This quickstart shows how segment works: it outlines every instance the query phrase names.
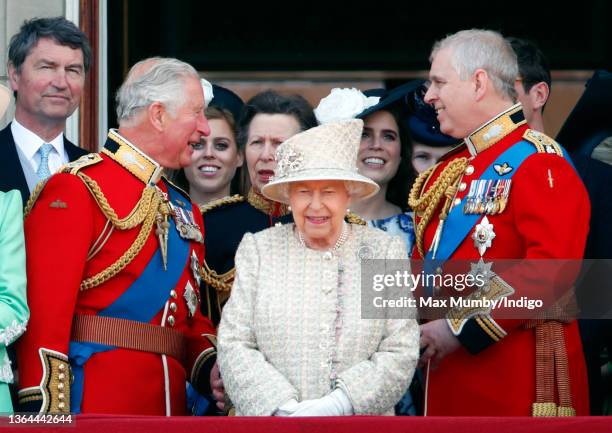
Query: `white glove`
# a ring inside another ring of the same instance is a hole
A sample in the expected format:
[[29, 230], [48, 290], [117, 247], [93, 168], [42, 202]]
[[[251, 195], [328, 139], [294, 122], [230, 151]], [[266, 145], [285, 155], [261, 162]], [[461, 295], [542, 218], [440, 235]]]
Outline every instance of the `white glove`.
[[297, 417], [318, 416], [344, 416], [353, 414], [353, 407], [347, 395], [340, 389], [336, 389], [329, 394], [319, 399], [307, 400], [302, 402], [297, 405], [289, 416]]
[[280, 406], [279, 407], [273, 414], [273, 416], [289, 416], [296, 410], [299, 405], [299, 404], [296, 399], [292, 399]]

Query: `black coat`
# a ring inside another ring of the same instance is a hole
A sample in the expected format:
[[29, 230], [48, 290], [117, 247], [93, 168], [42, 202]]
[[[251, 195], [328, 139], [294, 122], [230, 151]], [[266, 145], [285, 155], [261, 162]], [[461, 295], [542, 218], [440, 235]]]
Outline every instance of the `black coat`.
[[[30, 195], [25, 175], [22, 168], [14, 139], [12, 135], [10, 122], [4, 129], [0, 131], [0, 191], [5, 192], [14, 189], [18, 189], [21, 193], [24, 206]], [[89, 152], [77, 146], [71, 142], [64, 136], [64, 147], [71, 162], [88, 153]]]

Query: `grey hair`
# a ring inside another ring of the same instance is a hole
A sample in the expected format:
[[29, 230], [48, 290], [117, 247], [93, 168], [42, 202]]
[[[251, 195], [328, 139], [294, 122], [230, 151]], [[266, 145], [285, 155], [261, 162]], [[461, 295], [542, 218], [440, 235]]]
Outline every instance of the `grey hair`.
[[514, 87], [515, 80], [518, 76], [518, 67], [516, 54], [509, 43], [500, 33], [489, 30], [471, 29], [457, 32], [435, 43], [430, 56], [430, 62], [441, 49], [452, 49], [452, 64], [462, 80], [467, 80], [478, 68], [486, 71], [493, 84], [494, 88], [504, 96], [515, 102], [518, 96]]
[[116, 111], [119, 124], [124, 125], [131, 122], [136, 114], [156, 101], [162, 103], [173, 117], [177, 110], [186, 101], [185, 88], [185, 79], [190, 77], [199, 78], [195, 69], [189, 64], [173, 58], [166, 58], [154, 57], [137, 62], [130, 70], [126, 79], [117, 92], [116, 97], [117, 106]]

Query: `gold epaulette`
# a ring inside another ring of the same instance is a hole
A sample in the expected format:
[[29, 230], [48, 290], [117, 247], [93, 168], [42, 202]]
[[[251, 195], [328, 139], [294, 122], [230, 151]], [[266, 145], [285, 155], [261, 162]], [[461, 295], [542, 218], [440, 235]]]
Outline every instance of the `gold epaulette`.
[[345, 217], [345, 219], [348, 223], [352, 224], [363, 225], [367, 225], [367, 221], [362, 218], [358, 215], [352, 212], [348, 212]]
[[103, 159], [99, 154], [95, 153], [91, 153], [80, 157], [74, 161], [64, 165], [60, 168], [58, 172], [65, 173], [76, 174], [82, 169], [89, 166], [94, 165], [102, 161]]
[[[57, 173], [66, 173], [75, 174], [84, 167], [90, 166], [98, 163], [102, 161], [102, 158], [99, 154], [93, 153], [82, 156], [76, 160], [60, 167]], [[24, 209], [24, 217], [29, 215], [30, 212], [49, 178], [39, 182], [34, 189], [28, 200]]]
[[560, 145], [553, 139], [545, 134], [535, 130], [527, 129], [523, 135], [523, 138], [527, 141], [533, 144], [536, 148], [538, 153], [543, 153], [556, 154], [559, 156], [563, 157], [563, 152]]
[[244, 197], [238, 194], [234, 194], [236, 195], [224, 197], [199, 206], [201, 213], [204, 214], [209, 211], [213, 209], [221, 207], [225, 205], [239, 203], [244, 201], [245, 199]]

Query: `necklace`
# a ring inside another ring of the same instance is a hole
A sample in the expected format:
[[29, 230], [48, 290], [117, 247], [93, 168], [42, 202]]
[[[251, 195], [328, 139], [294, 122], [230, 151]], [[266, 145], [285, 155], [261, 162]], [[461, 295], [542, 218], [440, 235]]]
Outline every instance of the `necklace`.
[[[346, 222], [343, 222], [342, 230], [340, 235], [338, 239], [332, 248], [328, 250], [324, 253], [324, 259], [329, 260], [333, 257], [335, 251], [336, 251], [345, 243], [347, 239], [349, 234], [348, 225]], [[301, 245], [307, 248], [305, 241], [301, 232], [297, 230], [298, 234], [298, 238]]]

